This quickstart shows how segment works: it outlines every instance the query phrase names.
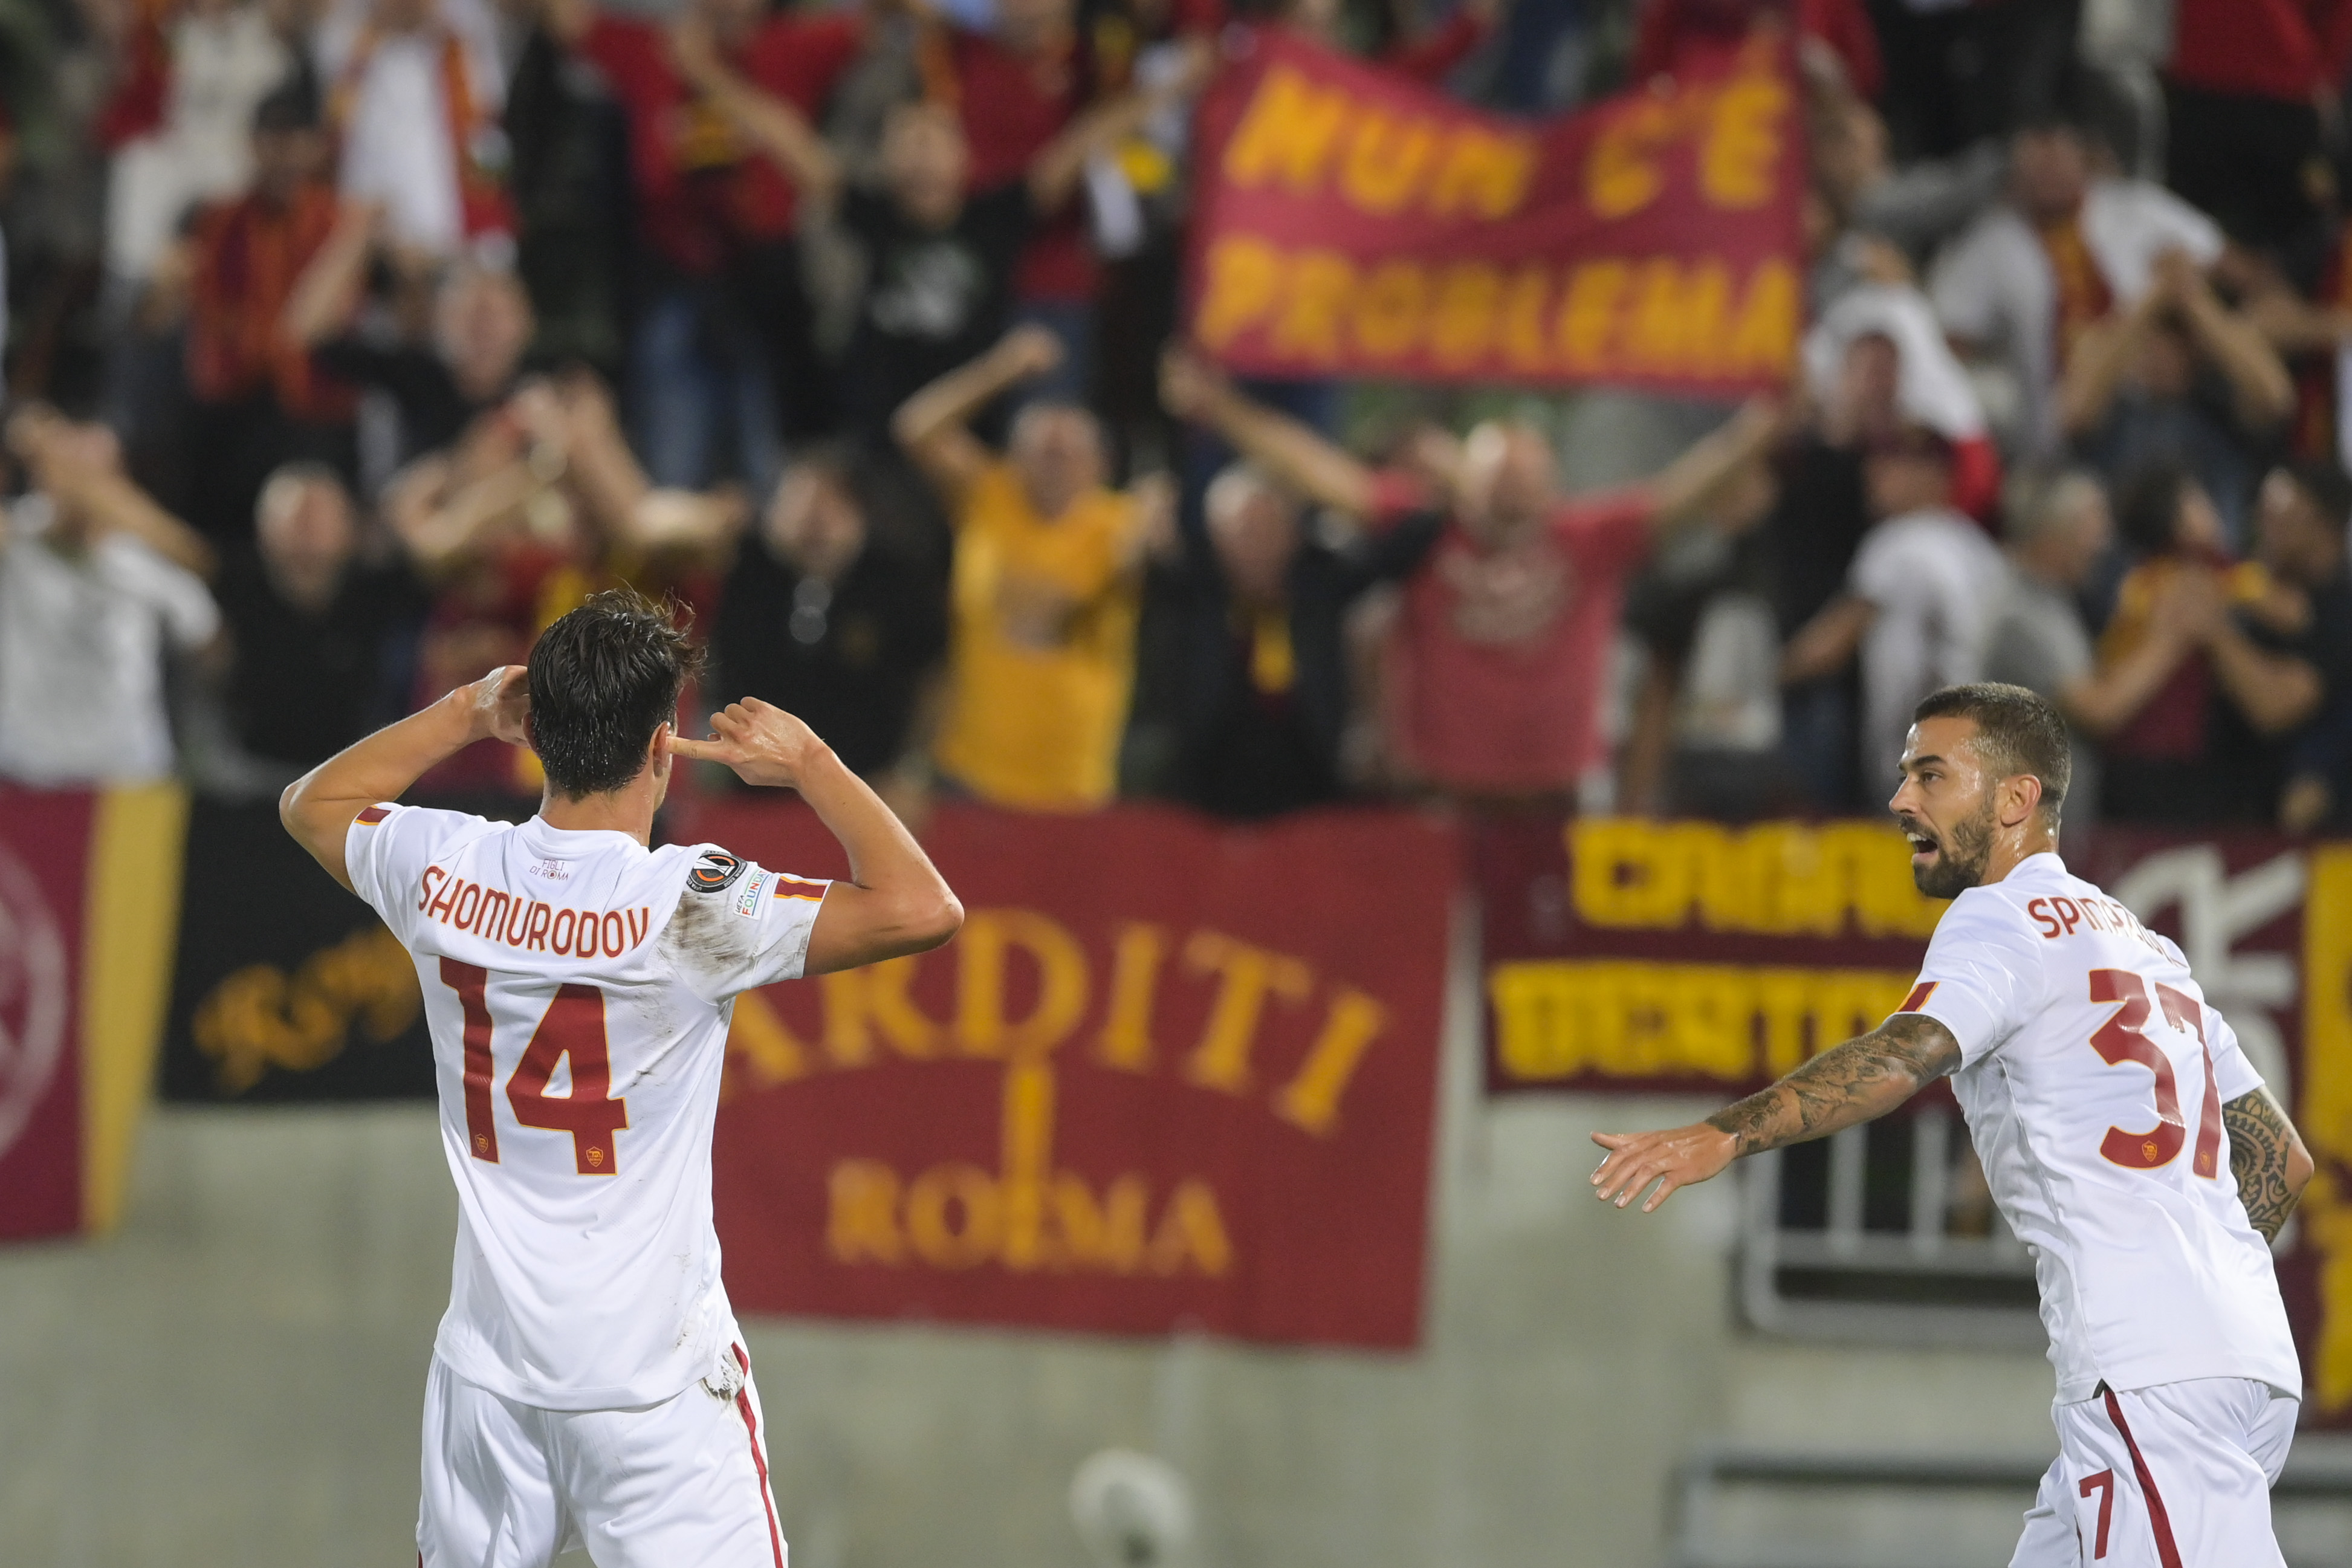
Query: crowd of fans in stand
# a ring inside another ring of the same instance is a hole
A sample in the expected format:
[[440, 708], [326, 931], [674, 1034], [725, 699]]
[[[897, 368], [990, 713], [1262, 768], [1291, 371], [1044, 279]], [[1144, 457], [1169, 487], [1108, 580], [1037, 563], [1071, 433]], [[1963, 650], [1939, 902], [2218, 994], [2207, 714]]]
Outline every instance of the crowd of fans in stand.
[[[1140, 795], [1251, 818], [1355, 795], [1424, 794], [1731, 817], [1872, 811], [1889, 788], [1912, 702], [1954, 680], [2008, 679], [2051, 694], [2077, 731], [2069, 818], [2352, 827], [2352, 236], [2348, 0], [678, 0], [660, 15], [572, 0], [0, 0], [0, 227], [8, 258], [8, 503], [0, 517], [0, 777], [42, 786], [182, 775], [216, 794], [261, 795], [379, 722], [527, 651], [541, 627], [603, 586], [669, 595], [708, 636], [703, 706], [753, 694], [801, 712], [857, 769], [910, 805], [940, 794], [1053, 812]], [[1808, 328], [1790, 387], [1737, 411], [1636, 395], [1235, 383], [1184, 347], [1178, 320], [1192, 106], [1275, 28], [1316, 37], [1495, 109], [1547, 113], [1719, 58], [1764, 29], [1794, 44], [1810, 153]], [[531, 759], [488, 742], [446, 763], [426, 788], [535, 797]]]

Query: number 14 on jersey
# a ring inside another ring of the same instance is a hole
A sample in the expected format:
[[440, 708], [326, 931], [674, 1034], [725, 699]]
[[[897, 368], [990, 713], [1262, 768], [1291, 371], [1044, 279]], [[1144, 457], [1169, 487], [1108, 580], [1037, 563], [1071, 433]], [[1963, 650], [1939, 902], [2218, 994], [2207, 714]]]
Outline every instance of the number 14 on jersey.
[[[507, 1084], [506, 1094], [518, 1123], [523, 1127], [571, 1132], [578, 1174], [606, 1175], [617, 1173], [617, 1147], [612, 1134], [629, 1126], [625, 1100], [610, 1097], [611, 1074], [603, 993], [595, 986], [567, 983], [558, 987]], [[475, 1159], [499, 1163], [500, 1152], [491, 1098], [495, 1065], [491, 1048], [492, 1023], [485, 994], [489, 975], [485, 969], [445, 957], [440, 960], [441, 979], [458, 995], [463, 1014], [463, 1083], [468, 1149]], [[572, 1092], [566, 1098], [549, 1094], [553, 1073], [569, 1058]]]

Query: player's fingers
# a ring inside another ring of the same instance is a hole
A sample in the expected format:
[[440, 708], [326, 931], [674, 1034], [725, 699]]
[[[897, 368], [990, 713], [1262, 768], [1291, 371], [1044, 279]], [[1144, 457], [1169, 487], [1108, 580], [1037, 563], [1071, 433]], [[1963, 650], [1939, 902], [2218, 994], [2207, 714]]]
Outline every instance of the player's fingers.
[[1635, 1135], [1610, 1133], [1596, 1131], [1591, 1134], [1591, 1141], [1604, 1149], [1616, 1150], [1632, 1142]]
[[678, 737], [672, 740], [670, 749], [673, 754], [697, 760], [730, 763], [737, 759], [732, 743], [698, 741]]
[[1669, 1194], [1682, 1184], [1670, 1171], [1662, 1176], [1657, 1184], [1656, 1188], [1642, 1205], [1642, 1213], [1654, 1212]]
[[1625, 1179], [1616, 1188], [1611, 1198], [1616, 1207], [1624, 1208], [1662, 1173], [1662, 1163], [1654, 1158], [1645, 1158], [1633, 1163], [1625, 1173]]

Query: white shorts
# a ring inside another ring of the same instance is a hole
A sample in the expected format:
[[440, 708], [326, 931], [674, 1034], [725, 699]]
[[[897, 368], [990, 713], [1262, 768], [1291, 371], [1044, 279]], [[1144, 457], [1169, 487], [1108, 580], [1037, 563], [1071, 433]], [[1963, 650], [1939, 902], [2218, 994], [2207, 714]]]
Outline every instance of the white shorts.
[[562, 1552], [583, 1544], [600, 1568], [673, 1568], [688, 1563], [720, 1568], [786, 1568], [787, 1555], [768, 1481], [761, 1406], [740, 1344], [730, 1348], [741, 1374], [739, 1387], [698, 1383], [663, 1404], [630, 1409], [558, 1412], [513, 1402], [460, 1378], [436, 1354], [427, 1377], [417, 1543], [421, 1568], [543, 1568]]
[[2272, 1529], [2269, 1489], [2287, 1458], [2300, 1403], [2257, 1381], [2240, 1379], [2202, 1379], [2099, 1395], [2053, 1411], [2062, 1451], [2045, 1476], [2011, 1564], [2015, 1568], [2284, 1568]]

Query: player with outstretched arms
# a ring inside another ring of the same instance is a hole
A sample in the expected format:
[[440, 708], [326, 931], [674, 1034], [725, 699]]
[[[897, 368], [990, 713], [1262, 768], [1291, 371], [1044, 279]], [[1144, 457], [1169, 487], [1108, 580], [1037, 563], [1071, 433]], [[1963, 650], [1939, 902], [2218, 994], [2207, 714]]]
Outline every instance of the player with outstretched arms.
[[[418, 1546], [422, 1568], [536, 1568], [579, 1543], [604, 1568], [784, 1568], [754, 1385], [724, 1288], [712, 1218], [710, 1150], [733, 998], [747, 989], [938, 947], [961, 925], [959, 903], [905, 827], [802, 721], [749, 699], [713, 716], [709, 742], [675, 737], [671, 721], [696, 655], [667, 610], [624, 590], [598, 595], [547, 628], [524, 666], [503, 668], [348, 748], [287, 789], [280, 808], [287, 828], [332, 876], [375, 909], [415, 960], [434, 1047], [443, 1146], [460, 1197], [452, 1291], [427, 1376]], [[796, 789], [848, 853], [848, 881], [811, 881], [760, 867], [711, 845], [647, 847], [677, 757], [719, 762], [751, 784]], [[533, 746], [548, 778], [540, 814], [520, 826], [392, 804], [427, 770], [470, 743], [490, 738]]]
[[1880, 1116], [1948, 1073], [1993, 1194], [2010, 1227], [2032, 1252], [2058, 1384], [2053, 1415], [2062, 1447], [2027, 1517], [2011, 1568], [2282, 1568], [2268, 1499], [2292, 1440], [2303, 1383], [2269, 1249], [2313, 1171], [2308, 1153], [2220, 1014], [2206, 1003], [2179, 948], [2063, 865], [2055, 850], [2069, 769], [2064, 721], [2047, 700], [2019, 687], [1982, 684], [1937, 691], [1917, 706], [1891, 809], [1912, 844], [1914, 880], [1928, 896], [1951, 899], [1905, 1005], [1874, 1031], [1823, 1052], [1779, 1082], [1695, 1126], [1594, 1139], [1609, 1152], [1591, 1180], [1601, 1199], [1654, 1210], [1675, 1189], [1717, 1175], [1737, 1157], [1830, 1134]]

